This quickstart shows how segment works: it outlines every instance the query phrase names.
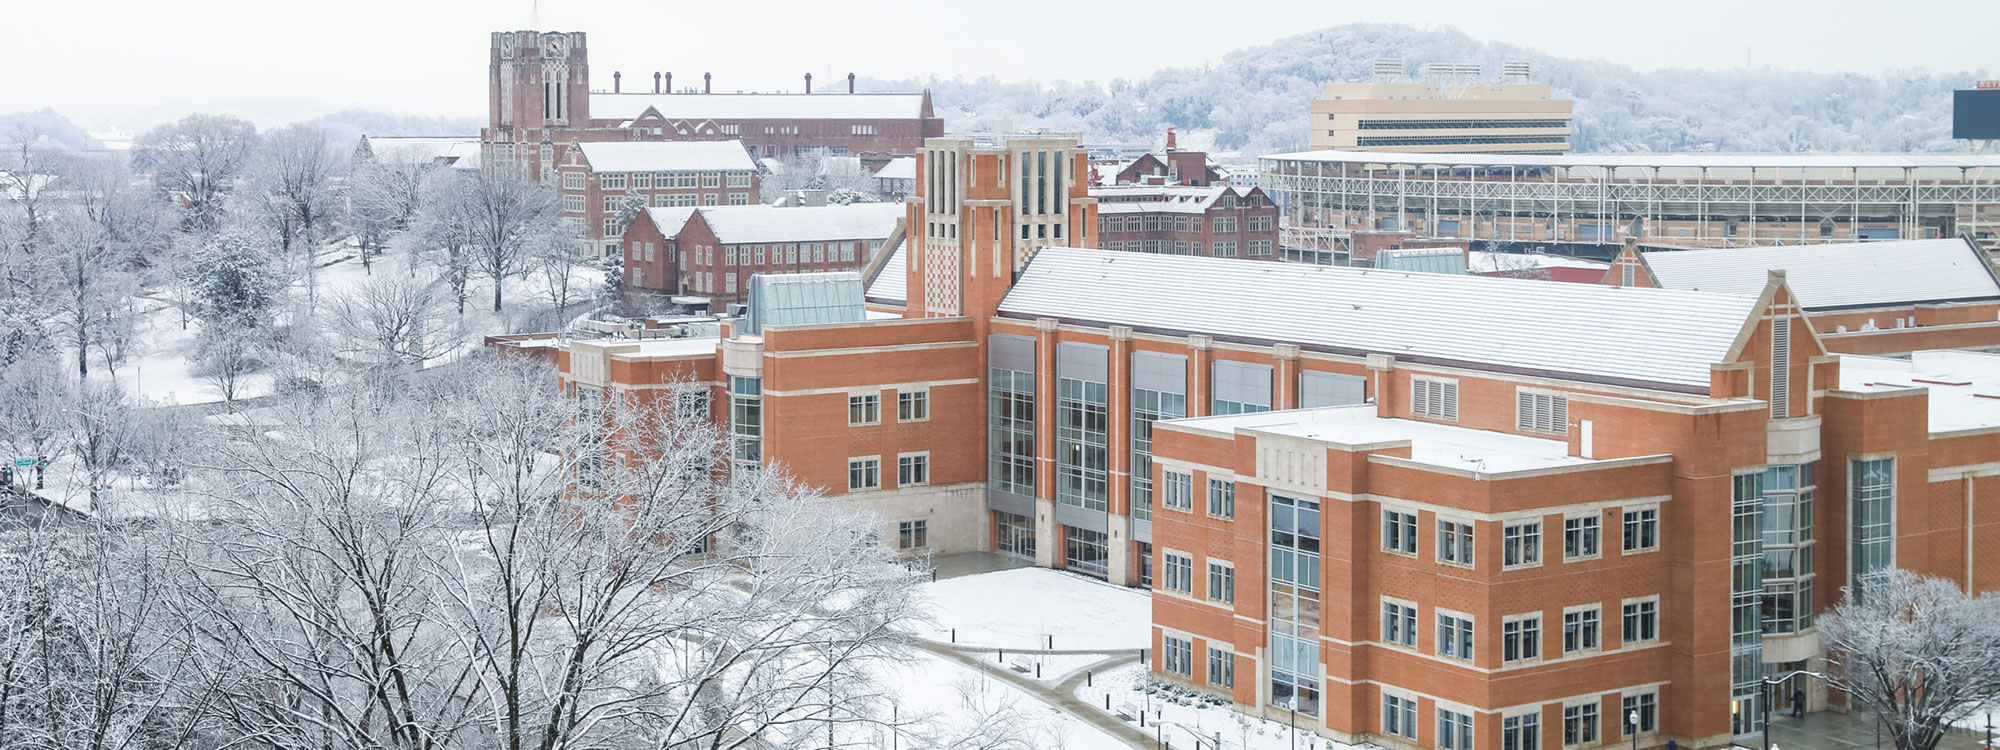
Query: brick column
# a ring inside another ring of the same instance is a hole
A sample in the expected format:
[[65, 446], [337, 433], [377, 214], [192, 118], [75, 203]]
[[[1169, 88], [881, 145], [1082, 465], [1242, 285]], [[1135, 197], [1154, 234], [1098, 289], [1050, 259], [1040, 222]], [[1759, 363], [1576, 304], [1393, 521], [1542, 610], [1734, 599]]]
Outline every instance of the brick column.
[[1189, 373], [1188, 416], [1193, 417], [1209, 415], [1210, 396], [1212, 384], [1213, 340], [1211, 336], [1196, 334], [1188, 336], [1189, 361], [1192, 372]]
[[1056, 405], [1058, 390], [1055, 370], [1058, 320], [1051, 318], [1038, 318], [1036, 322], [1036, 423], [1035, 427], [1036, 461], [1035, 504], [1036, 566], [1057, 567], [1061, 538], [1055, 523], [1056, 456]]
[[1108, 485], [1107, 544], [1108, 548], [1107, 577], [1111, 582], [1129, 585], [1137, 584], [1130, 516], [1130, 439], [1128, 434], [1130, 421], [1130, 372], [1132, 329], [1126, 326], [1111, 326], [1109, 332], [1107, 399]]
[[1274, 347], [1274, 355], [1276, 360], [1273, 405], [1273, 410], [1295, 409], [1300, 407], [1299, 382], [1301, 348], [1295, 344], [1279, 344]]
[[1371, 354], [1367, 356], [1366, 367], [1371, 372], [1369, 389], [1377, 404], [1377, 416], [1385, 418], [1395, 416], [1399, 407], [1399, 397], [1393, 385], [1396, 361], [1393, 355]]

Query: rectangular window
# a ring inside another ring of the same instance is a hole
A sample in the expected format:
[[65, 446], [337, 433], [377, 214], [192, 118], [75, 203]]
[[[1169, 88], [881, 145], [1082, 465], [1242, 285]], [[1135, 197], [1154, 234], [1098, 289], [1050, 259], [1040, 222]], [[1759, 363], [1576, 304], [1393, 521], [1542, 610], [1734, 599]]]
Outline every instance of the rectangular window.
[[1212, 231], [1215, 233], [1232, 233], [1237, 231], [1237, 221], [1235, 217], [1217, 217], [1212, 220]]
[[1192, 474], [1165, 470], [1162, 475], [1163, 483], [1162, 504], [1165, 509], [1192, 512]]
[[880, 458], [872, 458], [849, 459], [849, 490], [854, 491], [880, 488]]
[[[1625, 724], [1628, 735], [1658, 731], [1658, 697], [1656, 692], [1641, 693], [1625, 695], [1622, 700], [1621, 721]], [[1635, 712], [1639, 718], [1636, 725], [1631, 724], [1631, 718]]]
[[1508, 662], [1538, 659], [1541, 634], [1540, 630], [1541, 618], [1538, 614], [1524, 617], [1510, 618], [1503, 621], [1502, 632], [1503, 661]]
[[1210, 478], [1208, 482], [1208, 514], [1215, 517], [1226, 518], [1233, 518], [1235, 509], [1234, 498], [1234, 482], [1225, 480]]
[[1564, 519], [1564, 543], [1566, 560], [1586, 559], [1598, 556], [1600, 549], [1600, 521], [1595, 515], [1569, 518]]
[[1412, 376], [1410, 383], [1412, 392], [1411, 414], [1449, 420], [1456, 420], [1458, 415], [1458, 386], [1455, 380]]
[[1064, 569], [1101, 579], [1108, 578], [1108, 538], [1105, 533], [1075, 527], [1063, 526], [1064, 532]]
[[742, 462], [755, 462], [761, 460], [761, 378], [731, 377], [731, 429], [735, 460]]
[[717, 173], [705, 173], [701, 175], [701, 187], [719, 187], [721, 176]]
[[584, 196], [580, 195], [565, 195], [563, 198], [563, 208], [565, 212], [574, 213], [580, 213], [584, 211]]
[[1658, 508], [1646, 508], [1623, 511], [1623, 532], [1624, 552], [1629, 553], [1658, 549]]
[[1108, 455], [1108, 388], [1105, 382], [1058, 377], [1057, 429], [1058, 473], [1057, 500], [1061, 503], [1101, 511], [1108, 509], [1109, 460]]
[[1388, 734], [1414, 740], [1419, 733], [1416, 725], [1417, 703], [1414, 698], [1405, 698], [1384, 693], [1383, 700], [1383, 732]]
[[1413, 513], [1407, 513], [1389, 510], [1383, 510], [1383, 548], [1389, 551], [1413, 555], [1417, 553], [1418, 547], [1416, 529], [1417, 516]]
[[1417, 610], [1415, 604], [1390, 601], [1384, 601], [1383, 608], [1382, 638], [1385, 642], [1415, 648], [1418, 639]]
[[1272, 254], [1273, 241], [1269, 240], [1253, 240], [1248, 243], [1249, 250], [1248, 255], [1251, 257], [1266, 257]]
[[1168, 552], [1163, 555], [1163, 590], [1192, 596], [1192, 557], [1183, 554]]
[[1207, 676], [1209, 684], [1221, 687], [1233, 687], [1233, 654], [1226, 650], [1210, 647], [1208, 651], [1208, 665]]
[[898, 485], [903, 486], [928, 484], [928, 453], [919, 453], [898, 456]]
[[[1135, 378], [1146, 378], [1142, 381], [1136, 380], [1131, 392], [1131, 501], [1133, 518], [1150, 520], [1152, 511], [1154, 488], [1152, 478], [1152, 439], [1154, 422], [1186, 416], [1186, 397], [1183, 393], [1158, 389], [1175, 385], [1170, 379], [1154, 377], [1170, 368], [1150, 357], [1139, 356], [1142, 352], [1133, 357]], [[1185, 361], [1174, 363], [1184, 374]], [[1156, 388], [1140, 387], [1143, 383]]]
[[601, 187], [604, 189], [610, 189], [623, 190], [626, 186], [626, 179], [624, 174], [615, 174], [604, 174], [601, 178]]
[[1539, 713], [1529, 713], [1502, 718], [1502, 750], [1541, 750], [1539, 740]]
[[1850, 522], [1851, 547], [1850, 563], [1857, 599], [1884, 580], [1894, 563], [1893, 537], [1894, 491], [1894, 457], [1875, 460], [1854, 460], [1850, 462]]
[[1517, 430], [1563, 435], [1567, 433], [1567, 400], [1565, 396], [1519, 389], [1517, 393]]
[[1439, 612], [1438, 617], [1438, 627], [1436, 635], [1436, 650], [1439, 655], [1459, 659], [1470, 660], [1474, 658], [1473, 651], [1474, 641], [1472, 620], [1466, 616]]
[[1035, 406], [1034, 373], [995, 367], [989, 369], [988, 425], [989, 485], [992, 489], [1022, 496], [1034, 497], [1036, 454], [1034, 444]]
[[728, 205], [735, 206], [749, 205], [749, 194], [740, 192], [728, 193]]
[[898, 540], [900, 549], [914, 549], [927, 547], [927, 521], [923, 520], [905, 521], [899, 523], [899, 536]]
[[1210, 600], [1225, 603], [1234, 603], [1234, 570], [1232, 566], [1211, 561], [1208, 565], [1208, 586], [1207, 595]]
[[1192, 646], [1191, 641], [1166, 635], [1163, 639], [1163, 654], [1165, 671], [1185, 677], [1192, 677]]
[[1541, 546], [1540, 522], [1526, 522], [1503, 526], [1503, 566], [1510, 567], [1539, 565]]
[[1470, 566], [1475, 564], [1474, 549], [1473, 527], [1471, 523], [1438, 520], [1438, 561]]
[[880, 420], [880, 394], [870, 394], [868, 395], [850, 395], [848, 399], [848, 417], [850, 426], [858, 426], [878, 424]]
[[905, 422], [924, 421], [928, 419], [928, 392], [921, 390], [898, 392], [898, 421]]
[[1566, 612], [1564, 616], [1564, 652], [1570, 653], [1600, 648], [1600, 609], [1593, 607]]
[[1630, 644], [1656, 640], [1658, 636], [1658, 608], [1657, 599], [1626, 603], [1623, 605], [1622, 622], [1622, 638], [1624, 643]]
[[1263, 412], [1272, 409], [1273, 368], [1269, 365], [1230, 361], [1216, 361], [1212, 368], [1213, 388], [1211, 415], [1220, 415]]
[[727, 178], [727, 186], [732, 188], [739, 187], [749, 187], [751, 182], [751, 177], [750, 173], [744, 172], [729, 174]]
[[1320, 505], [1313, 500], [1270, 494], [1266, 505], [1269, 518], [1269, 647], [1271, 656], [1269, 705], [1288, 707], [1309, 715], [1318, 715], [1320, 661], [1318, 657], [1321, 613], [1319, 591], [1321, 528]]
[[1474, 737], [1472, 717], [1468, 714], [1438, 709], [1438, 737], [1436, 745], [1437, 750], [1474, 750]]
[[1588, 745], [1597, 742], [1598, 730], [1599, 706], [1593, 703], [1571, 706], [1565, 706], [1563, 710], [1564, 731], [1563, 744], [1567, 746]]

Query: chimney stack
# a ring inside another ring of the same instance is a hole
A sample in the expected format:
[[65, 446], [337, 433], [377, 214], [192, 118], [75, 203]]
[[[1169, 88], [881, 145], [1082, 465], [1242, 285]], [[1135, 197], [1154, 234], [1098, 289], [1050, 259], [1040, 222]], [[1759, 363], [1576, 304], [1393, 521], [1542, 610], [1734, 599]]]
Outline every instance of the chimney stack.
[[847, 76], [848, 89], [848, 93], [851, 94], [855, 93], [855, 82], [856, 78], [854, 73], [850, 72]]
[[613, 77], [614, 81], [614, 93], [621, 93], [621, 79], [622, 73], [618, 71], [614, 71]]
[[711, 93], [712, 73], [704, 72], [704, 94]]
[[665, 73], [665, 80], [663, 92], [669, 94], [673, 93], [672, 80], [673, 74], [669, 71]]
[[805, 92], [807, 94], [811, 94], [811, 88], [812, 76], [810, 72], [804, 74]]
[[1174, 128], [1168, 127], [1166, 135], [1166, 144], [1165, 148], [1169, 152], [1177, 151], [1177, 142]]
[[661, 73], [656, 71], [653, 75], [653, 93], [657, 94], [661, 92]]

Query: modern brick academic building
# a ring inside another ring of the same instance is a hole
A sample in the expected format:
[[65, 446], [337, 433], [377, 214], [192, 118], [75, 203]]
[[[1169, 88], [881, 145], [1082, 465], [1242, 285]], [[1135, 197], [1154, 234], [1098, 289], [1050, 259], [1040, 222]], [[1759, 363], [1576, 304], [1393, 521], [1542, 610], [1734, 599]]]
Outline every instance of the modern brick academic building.
[[[2000, 355], [1920, 350], [1899, 358], [1838, 355], [1783, 267], [1749, 268], [1748, 294], [1098, 251], [1101, 203], [1086, 191], [1087, 160], [1073, 140], [1032, 137], [932, 138], [917, 152], [917, 195], [904, 207], [905, 242], [856, 273], [753, 275], [746, 316], [725, 321], [721, 337], [562, 340], [556, 354], [564, 389], [584, 398], [682, 393], [734, 432], [738, 461], [776, 463], [838, 500], [881, 515], [883, 536], [911, 553], [991, 550], [1154, 591], [1152, 668], [1158, 675], [1230, 697], [1238, 708], [1341, 740], [1399, 748], [1550, 750], [1629, 746], [1722, 747], [1761, 728], [1760, 679], [1819, 662], [1817, 619], [1850, 584], [1865, 587], [1896, 566], [1991, 591], [2000, 578]], [[1814, 709], [1829, 701], [1818, 683], [1791, 683], [1776, 691], [1782, 709], [1796, 684]]]

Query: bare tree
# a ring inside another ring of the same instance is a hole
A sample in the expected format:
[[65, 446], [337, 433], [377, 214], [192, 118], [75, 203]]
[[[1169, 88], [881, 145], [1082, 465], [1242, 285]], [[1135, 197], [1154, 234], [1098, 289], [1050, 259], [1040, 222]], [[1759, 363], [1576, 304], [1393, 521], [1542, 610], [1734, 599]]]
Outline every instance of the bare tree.
[[207, 381], [226, 402], [234, 402], [242, 392], [250, 375], [264, 369], [262, 332], [227, 321], [219, 321], [202, 329], [192, 363], [197, 374]]
[[[0, 459], [35, 458], [38, 479], [49, 461], [53, 460], [67, 438], [68, 418], [67, 410], [72, 402], [71, 387], [60, 366], [51, 357], [33, 356], [20, 359], [0, 370], [0, 403], [8, 404], [8, 418], [0, 421], [0, 438], [10, 451]], [[23, 484], [39, 484], [22, 477]]]
[[1826, 644], [1831, 686], [1845, 693], [1854, 704], [1882, 721], [1899, 750], [1934, 750], [1953, 722], [2000, 701], [2000, 594], [1969, 595], [1952, 582], [1895, 569], [1885, 577], [1858, 590], [1850, 586], [1843, 601], [1819, 622], [1820, 633]]
[[249, 166], [257, 146], [257, 135], [253, 125], [241, 119], [225, 115], [192, 114], [178, 121], [148, 130], [133, 143], [134, 167], [151, 174], [157, 188], [186, 202], [190, 226], [210, 231], [219, 227], [226, 195]]
[[456, 245], [471, 249], [471, 265], [493, 282], [493, 311], [501, 310], [505, 281], [523, 272], [529, 263], [533, 246], [545, 237], [562, 233], [555, 187], [528, 178], [520, 169], [498, 164], [441, 181], [444, 188], [438, 192], [440, 219], [449, 229]]
[[125, 301], [139, 291], [136, 258], [129, 248], [118, 243], [110, 230], [77, 211], [69, 211], [48, 227], [48, 248], [37, 257], [41, 288], [59, 330], [63, 332], [74, 355], [79, 376], [88, 376], [91, 352], [97, 343], [107, 319], [125, 307]]
[[334, 188], [339, 169], [334, 150], [329, 143], [325, 132], [313, 126], [300, 124], [272, 130], [264, 135], [250, 173], [250, 188], [260, 208], [263, 219], [277, 235], [279, 253], [301, 264], [309, 293], [316, 288], [316, 253], [332, 227], [335, 208], [339, 205]]
[[[63, 189], [55, 184], [67, 170], [68, 156], [47, 143], [38, 129], [21, 123], [8, 133], [0, 157], [0, 200], [14, 209], [13, 219], [19, 222], [18, 229], [11, 233], [21, 248], [35, 245], [53, 195]], [[10, 217], [0, 216], [0, 222]]]
[[144, 412], [144, 405], [126, 394], [116, 381], [89, 380], [78, 385], [68, 409], [66, 452], [82, 467], [86, 484], [84, 492], [91, 511], [108, 515], [107, 495], [117, 475], [141, 454], [158, 446], [149, 442], [161, 436], [149, 430], [152, 415]]
[[380, 254], [387, 248], [392, 237], [409, 229], [424, 205], [426, 185], [438, 168], [428, 156], [404, 151], [389, 150], [359, 161], [347, 182], [347, 205], [345, 225], [355, 238], [365, 270], [372, 273], [372, 256]]
[[330, 324], [335, 342], [333, 351], [371, 366], [420, 367], [426, 362], [446, 354], [458, 344], [453, 336], [449, 311], [450, 291], [444, 282], [434, 277], [392, 275], [371, 278], [359, 288], [336, 298], [330, 310]]

